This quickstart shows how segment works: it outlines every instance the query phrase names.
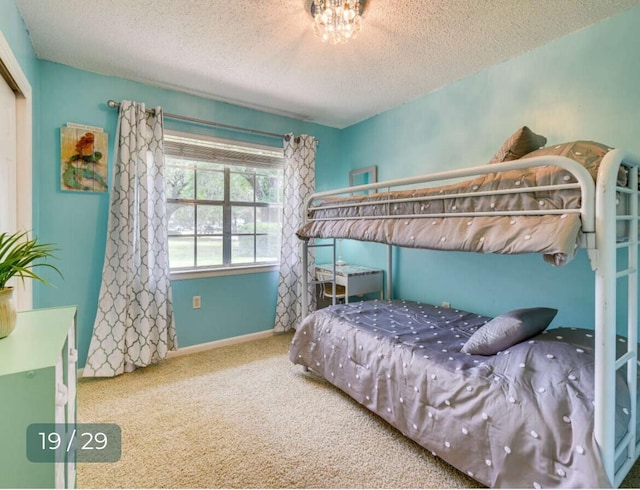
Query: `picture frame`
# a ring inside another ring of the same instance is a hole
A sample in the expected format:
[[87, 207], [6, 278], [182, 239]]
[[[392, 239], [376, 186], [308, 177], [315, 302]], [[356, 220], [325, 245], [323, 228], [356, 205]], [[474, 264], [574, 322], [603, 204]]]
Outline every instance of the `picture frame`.
[[[373, 166], [364, 167], [355, 169], [349, 172], [349, 186], [351, 187], [359, 185], [365, 185], [377, 182], [377, 166], [373, 165]], [[367, 191], [363, 191], [364, 194], [374, 193], [378, 192], [375, 189]]]
[[67, 123], [67, 126], [60, 129], [60, 180], [61, 190], [81, 192], [99, 192], [103, 193], [108, 191], [108, 135], [102, 128], [71, 123]]

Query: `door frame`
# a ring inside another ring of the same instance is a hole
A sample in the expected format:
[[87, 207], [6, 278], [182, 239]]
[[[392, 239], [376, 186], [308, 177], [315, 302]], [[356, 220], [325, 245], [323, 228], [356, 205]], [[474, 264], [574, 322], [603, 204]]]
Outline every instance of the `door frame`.
[[[16, 198], [16, 217], [17, 229], [32, 231], [32, 184], [32, 149], [33, 127], [32, 102], [32, 88], [2, 32], [0, 30], [0, 62], [4, 69], [0, 69], [0, 73], [16, 94], [16, 177], [17, 181]], [[18, 295], [17, 306], [19, 310], [32, 309], [32, 281], [25, 281]]]

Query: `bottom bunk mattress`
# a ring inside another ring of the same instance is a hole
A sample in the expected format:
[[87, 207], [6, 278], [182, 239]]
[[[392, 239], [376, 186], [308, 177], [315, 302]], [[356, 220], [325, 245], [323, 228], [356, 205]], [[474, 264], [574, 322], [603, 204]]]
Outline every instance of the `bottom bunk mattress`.
[[[290, 347], [289, 356], [292, 362], [307, 367], [383, 418], [405, 435], [481, 483], [493, 487], [542, 487], [601, 488], [610, 486], [602, 465], [598, 448], [593, 435], [594, 364], [592, 331], [572, 328], [559, 328], [547, 331], [490, 356], [472, 355], [461, 352], [462, 346], [490, 318], [458, 310], [441, 308], [408, 301], [380, 301], [376, 300], [328, 307], [310, 314], [298, 326]], [[619, 434], [625, 432], [631, 400], [623, 380], [618, 387]]]

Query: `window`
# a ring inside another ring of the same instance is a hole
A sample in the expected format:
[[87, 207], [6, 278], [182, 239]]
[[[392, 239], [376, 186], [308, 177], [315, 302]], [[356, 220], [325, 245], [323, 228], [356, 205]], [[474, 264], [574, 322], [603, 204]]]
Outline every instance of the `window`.
[[248, 144], [197, 135], [165, 131], [165, 177], [166, 181], [170, 267], [172, 272], [210, 270], [214, 269], [278, 264], [282, 223], [283, 163], [283, 149]]

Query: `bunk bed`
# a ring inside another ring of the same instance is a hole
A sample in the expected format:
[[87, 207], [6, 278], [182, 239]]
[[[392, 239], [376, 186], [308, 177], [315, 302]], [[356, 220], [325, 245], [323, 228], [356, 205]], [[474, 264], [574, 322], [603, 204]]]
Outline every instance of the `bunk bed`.
[[[288, 353], [291, 361], [323, 377], [415, 441], [480, 482], [491, 487], [618, 487], [639, 456], [637, 407], [638, 387], [638, 282], [639, 160], [627, 152], [587, 140], [530, 149], [517, 156], [501, 147], [501, 155], [512, 155], [481, 166], [315, 193], [305, 205], [305, 223], [297, 233], [302, 242], [302, 292], [313, 283], [309, 249], [342, 237], [388, 244], [387, 299], [332, 306], [309, 313], [307, 295], [302, 295], [303, 320], [297, 328]], [[509, 312], [495, 318], [408, 301], [391, 300], [393, 246], [492, 253], [539, 253], [549, 262], [559, 267], [572, 259], [580, 246], [586, 248], [595, 277], [594, 330], [561, 327], [546, 330], [556, 312], [542, 307]], [[626, 326], [617, 321], [616, 302], [626, 304]]]

